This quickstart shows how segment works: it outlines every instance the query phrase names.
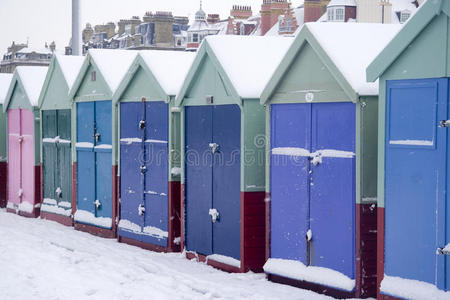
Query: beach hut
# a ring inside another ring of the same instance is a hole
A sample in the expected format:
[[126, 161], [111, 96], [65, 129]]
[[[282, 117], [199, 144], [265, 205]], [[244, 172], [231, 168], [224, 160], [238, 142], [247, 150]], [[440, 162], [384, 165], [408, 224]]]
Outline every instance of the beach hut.
[[42, 195], [41, 218], [53, 220], [68, 226], [72, 226], [72, 216], [74, 212], [75, 205], [72, 205], [72, 161], [71, 146], [72, 142], [71, 125], [71, 115], [72, 101], [69, 99], [68, 94], [83, 63], [85, 57], [77, 56], [66, 56], [55, 54], [50, 64], [44, 84], [39, 97], [38, 105], [41, 111], [41, 130], [42, 136], [41, 145]]
[[449, 27], [450, 1], [426, 1], [391, 42], [370, 65], [367, 70], [367, 80], [372, 81], [379, 79], [380, 87], [379, 115], [378, 204], [378, 278], [381, 285], [379, 299], [401, 298], [410, 299], [450, 299], [450, 206], [448, 189], [449, 171], [449, 130], [449, 93], [450, 61], [449, 46], [450, 40]]
[[396, 25], [345, 23], [308, 23], [303, 26], [285, 57], [265, 89], [260, 102], [266, 107], [269, 162], [266, 169], [267, 215], [268, 222], [267, 259], [264, 269], [271, 280], [310, 289], [337, 297], [366, 297], [375, 295], [376, 271], [376, 201], [377, 113], [378, 83], [365, 83], [365, 68], [400, 28]]
[[6, 207], [7, 197], [7, 119], [6, 114], [3, 109], [3, 104], [7, 94], [11, 80], [13, 76], [12, 74], [0, 74], [0, 208]]
[[8, 143], [7, 206], [7, 211], [19, 214], [28, 217], [39, 217], [40, 205], [40, 124], [38, 104], [38, 99], [47, 71], [48, 67], [26, 67], [18, 66], [15, 71], [4, 103], [3, 110], [7, 113]]
[[69, 93], [69, 98], [75, 102], [72, 111], [72, 132], [75, 142], [73, 149], [74, 189], [74, 196], [76, 200], [76, 210], [74, 217], [75, 229], [85, 231], [99, 236], [111, 238], [116, 236], [116, 225], [118, 198], [117, 163], [117, 125], [116, 108], [112, 103], [112, 98], [121, 81], [127, 72], [138, 51], [118, 50], [102, 50], [92, 49], [88, 53], [74, 84]]
[[182, 248], [186, 248], [187, 257], [205, 261], [209, 264], [228, 271], [239, 272], [250, 270], [261, 271], [265, 260], [264, 253], [265, 242], [264, 189], [265, 141], [264, 137], [265, 119], [264, 109], [259, 102], [262, 91], [290, 45], [293, 39], [289, 37], [263, 37], [213, 36], [205, 39], [200, 48], [179, 94], [176, 99], [176, 106], [181, 109], [182, 163]]
[[119, 109], [119, 139], [120, 143], [119, 154], [120, 194], [120, 220], [118, 228], [119, 241], [158, 251], [179, 251], [180, 227], [180, 161], [179, 157], [180, 137], [179, 113], [171, 111], [174, 104], [175, 97], [178, 93], [189, 68], [196, 54], [190, 52], [150, 50], [141, 52], [136, 58], [113, 98], [113, 102]]

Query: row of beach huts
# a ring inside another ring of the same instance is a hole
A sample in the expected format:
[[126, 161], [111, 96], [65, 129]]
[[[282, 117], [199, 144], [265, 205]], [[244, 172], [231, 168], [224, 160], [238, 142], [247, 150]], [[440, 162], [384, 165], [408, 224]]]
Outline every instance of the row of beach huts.
[[55, 56], [49, 67], [18, 67], [13, 75], [0, 75], [0, 198], [8, 212], [53, 220], [99, 236], [157, 251], [171, 252], [184, 251], [186, 256], [229, 272], [264, 271], [270, 280], [309, 289], [337, 297], [377, 297], [381, 299], [450, 299], [450, 179], [449, 173], [450, 113], [449, 98], [450, 56], [450, 1], [428, 0], [405, 25], [346, 23], [306, 23], [295, 37], [212, 36], [205, 39], [197, 53], [170, 51], [152, 51], [90, 50], [86, 57]]

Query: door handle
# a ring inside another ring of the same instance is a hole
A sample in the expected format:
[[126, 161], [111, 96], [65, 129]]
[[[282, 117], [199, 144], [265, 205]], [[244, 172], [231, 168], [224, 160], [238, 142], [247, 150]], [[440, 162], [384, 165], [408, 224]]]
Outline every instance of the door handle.
[[214, 154], [218, 151], [220, 146], [216, 143], [210, 143], [209, 146], [213, 154]]
[[450, 249], [446, 249], [447, 247], [443, 248], [437, 248], [436, 254], [443, 255], [450, 255]]
[[146, 126], [146, 121], [145, 120], [141, 120], [139, 123], [139, 129], [144, 129]]
[[147, 167], [145, 165], [141, 165], [140, 168], [140, 170], [141, 174], [145, 174], [147, 170]]
[[314, 166], [318, 166], [317, 165], [322, 163], [322, 158], [321, 154], [316, 154], [312, 157], [311, 162]]
[[61, 198], [62, 191], [60, 187], [58, 187], [55, 191], [56, 194], [58, 198]]
[[145, 211], [145, 206], [143, 204], [139, 204], [138, 209], [138, 215], [140, 216], [144, 215]]
[[93, 202], [93, 203], [95, 206], [96, 210], [97, 210], [101, 207], [101, 203], [98, 199]]
[[219, 211], [218, 213], [217, 209], [213, 208], [211, 209], [209, 209], [209, 214], [211, 217], [213, 223], [215, 223], [219, 218]]
[[101, 135], [99, 133], [95, 133], [93, 136], [95, 140], [95, 142], [99, 142]]

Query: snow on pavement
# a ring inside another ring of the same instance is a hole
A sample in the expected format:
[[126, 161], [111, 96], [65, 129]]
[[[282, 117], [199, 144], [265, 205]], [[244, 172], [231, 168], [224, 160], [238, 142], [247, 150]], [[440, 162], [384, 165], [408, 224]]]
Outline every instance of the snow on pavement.
[[215, 269], [204, 264], [187, 260], [179, 254], [167, 254], [157, 253], [118, 243], [114, 240], [102, 239], [53, 222], [40, 219], [28, 219], [0, 210], [0, 299], [166, 299], [333, 299], [313, 292], [268, 282], [263, 274], [248, 273], [244, 274], [229, 274]]

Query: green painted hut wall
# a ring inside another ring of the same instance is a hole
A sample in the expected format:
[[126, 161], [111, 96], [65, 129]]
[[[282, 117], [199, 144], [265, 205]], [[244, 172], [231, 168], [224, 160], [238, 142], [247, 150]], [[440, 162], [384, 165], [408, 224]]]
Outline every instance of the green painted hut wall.
[[4, 105], [0, 104], [0, 153], [0, 162], [5, 162], [7, 159], [7, 122], [6, 113], [3, 112], [3, 106]]
[[70, 100], [68, 96], [69, 88], [67, 84], [63, 74], [56, 60], [55, 59], [55, 64], [50, 78], [47, 86], [44, 86], [44, 93], [42, 101], [40, 108], [41, 110], [62, 109], [70, 109], [72, 105]]
[[384, 177], [385, 168], [384, 164], [385, 158], [385, 137], [386, 105], [386, 80], [392, 80], [428, 78], [450, 77], [450, 21], [448, 15], [443, 12], [441, 12], [419, 33], [409, 45], [382, 74], [380, 78], [379, 96], [378, 151], [378, 206], [384, 207]]

